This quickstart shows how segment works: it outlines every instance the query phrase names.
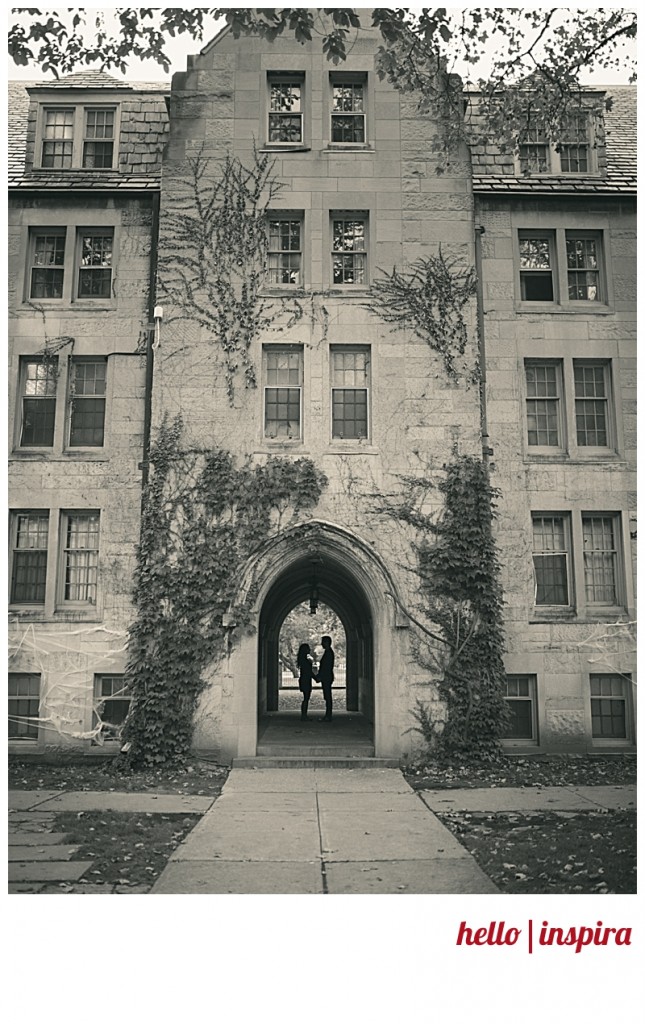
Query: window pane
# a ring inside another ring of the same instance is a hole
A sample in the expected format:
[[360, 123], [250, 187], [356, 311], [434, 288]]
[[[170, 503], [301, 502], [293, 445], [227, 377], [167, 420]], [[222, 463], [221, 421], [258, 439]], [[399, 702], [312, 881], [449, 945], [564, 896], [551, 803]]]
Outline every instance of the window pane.
[[22, 370], [22, 415], [20, 445], [24, 447], [52, 447], [54, 438], [55, 412], [57, 377], [57, 360], [54, 358], [45, 362], [41, 360], [24, 362]]
[[38, 733], [40, 675], [35, 673], [9, 673], [8, 686], [8, 739], [38, 739]]
[[528, 444], [534, 446], [559, 446], [561, 442], [559, 424], [560, 420], [559, 399], [559, 368], [554, 364], [526, 364], [525, 368], [527, 387], [527, 412]]
[[569, 299], [574, 300], [600, 301], [599, 277], [599, 263], [598, 242], [595, 238], [577, 237], [567, 233], [566, 243]]
[[37, 234], [33, 240], [33, 249], [30, 291], [30, 298], [62, 298], [64, 272], [65, 234]]
[[577, 441], [580, 446], [589, 446], [604, 447], [608, 446], [607, 407], [608, 399], [606, 381], [606, 367], [602, 364], [583, 364], [574, 362], [574, 370]]
[[268, 124], [268, 137], [270, 142], [289, 143], [301, 143], [302, 139], [301, 83], [274, 83], [270, 87], [270, 108]]
[[65, 560], [64, 600], [96, 604], [99, 517], [97, 513], [67, 515], [64, 556]]
[[71, 402], [69, 446], [103, 446], [104, 440], [105, 401], [107, 363], [105, 358], [94, 361], [81, 361], [73, 363], [73, 374], [70, 398]]
[[45, 112], [43, 130], [42, 159], [42, 167], [60, 169], [72, 167], [73, 145], [74, 115], [74, 109], [50, 109]]
[[354, 439], [367, 437], [367, 389], [345, 389], [333, 388], [332, 393], [332, 437]]
[[536, 588], [535, 601], [536, 605], [569, 605], [568, 577], [565, 525], [563, 517], [533, 517], [533, 557]]
[[365, 142], [364, 83], [338, 83], [332, 85], [331, 142], [356, 144]]
[[104, 297], [109, 298], [111, 294], [111, 274], [113, 242], [113, 235], [109, 234], [83, 235], [81, 239], [81, 268], [79, 272], [79, 297]]
[[49, 514], [27, 513], [16, 515], [16, 536], [13, 555], [11, 600], [16, 603], [44, 604], [46, 581]]
[[616, 582], [617, 564], [617, 553], [614, 532], [614, 519], [610, 516], [582, 516], [585, 575], [585, 588], [587, 600], [591, 603], [615, 605], [618, 603]]
[[278, 388], [266, 387], [265, 392], [265, 435], [271, 437], [300, 437], [300, 388]]
[[279, 285], [298, 285], [302, 282], [300, 276], [301, 266], [301, 220], [271, 220], [269, 224], [269, 238], [268, 279], [270, 284]]

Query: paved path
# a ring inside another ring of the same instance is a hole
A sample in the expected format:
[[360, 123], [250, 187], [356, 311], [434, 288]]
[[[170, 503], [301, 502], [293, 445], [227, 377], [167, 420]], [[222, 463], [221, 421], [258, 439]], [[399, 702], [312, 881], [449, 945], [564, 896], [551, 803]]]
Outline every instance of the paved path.
[[512, 812], [525, 813], [543, 811], [586, 811], [602, 809], [610, 810], [619, 808], [630, 809], [636, 807], [636, 785], [621, 785], [617, 786], [538, 787], [516, 788], [495, 787], [491, 788], [447, 790], [427, 790], [419, 792], [422, 800], [433, 812], [486, 812], [495, 813]]
[[233, 769], [219, 798], [176, 851], [152, 889], [152, 894], [378, 894], [495, 893], [497, 889], [466, 851], [410, 787], [398, 769], [303, 769]]

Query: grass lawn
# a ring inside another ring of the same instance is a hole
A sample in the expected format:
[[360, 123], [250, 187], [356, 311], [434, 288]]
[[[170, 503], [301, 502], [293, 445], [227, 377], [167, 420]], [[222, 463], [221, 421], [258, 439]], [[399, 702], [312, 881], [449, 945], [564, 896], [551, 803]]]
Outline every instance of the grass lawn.
[[636, 784], [636, 755], [558, 755], [526, 757], [500, 755], [486, 759], [456, 757], [449, 760], [433, 758], [407, 766], [403, 769], [407, 782], [415, 790], [433, 789], [508, 787], [529, 787]]
[[441, 813], [437, 816], [446, 825], [503, 893], [522, 894], [577, 894], [636, 893], [636, 812], [625, 810], [609, 811], [505, 813]]
[[50, 790], [130, 792], [153, 792], [171, 794], [218, 796], [229, 772], [228, 767], [194, 759], [182, 768], [166, 768], [141, 772], [123, 771], [112, 760], [95, 762], [87, 761], [50, 764], [14, 761], [9, 761], [8, 784], [10, 789], [27, 790]]
[[129, 887], [151, 887], [165, 866], [171, 854], [200, 819], [200, 814], [181, 814], [94, 812], [62, 812], [56, 815], [53, 831], [66, 833], [66, 843], [80, 845], [72, 860], [92, 860], [93, 864], [80, 882], [58, 888], [82, 892], [83, 884], [118, 886], [118, 891], [127, 892]]

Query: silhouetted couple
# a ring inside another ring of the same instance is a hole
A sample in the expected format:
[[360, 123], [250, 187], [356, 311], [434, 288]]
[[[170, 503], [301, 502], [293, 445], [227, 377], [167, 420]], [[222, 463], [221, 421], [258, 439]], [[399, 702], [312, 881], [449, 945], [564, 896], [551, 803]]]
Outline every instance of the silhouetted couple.
[[314, 679], [321, 684], [326, 707], [324, 721], [330, 721], [332, 717], [332, 686], [334, 679], [334, 654], [331, 637], [326, 635], [321, 638], [323, 652], [317, 672], [313, 669], [313, 658], [308, 644], [304, 643], [300, 645], [297, 656], [297, 664], [299, 671], [299, 688], [304, 696], [301, 706], [301, 718], [306, 720], [309, 701], [311, 694]]

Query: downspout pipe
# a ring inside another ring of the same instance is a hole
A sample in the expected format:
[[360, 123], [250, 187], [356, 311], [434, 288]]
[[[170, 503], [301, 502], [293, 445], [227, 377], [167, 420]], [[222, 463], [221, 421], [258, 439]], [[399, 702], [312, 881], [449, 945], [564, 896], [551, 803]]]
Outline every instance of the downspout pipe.
[[148, 320], [146, 327], [144, 412], [142, 461], [139, 466], [142, 472], [142, 494], [141, 499], [143, 508], [144, 493], [149, 479], [151, 427], [152, 417], [152, 396], [154, 369], [154, 317], [156, 302], [156, 280], [159, 232], [160, 192], [154, 192], [152, 199], [152, 216], [149, 279]]
[[482, 453], [482, 459], [485, 466], [489, 467], [489, 461], [493, 451], [489, 444], [490, 440], [488, 430], [486, 388], [487, 390], [484, 296], [483, 289], [481, 236], [485, 233], [485, 228], [480, 225], [475, 225], [474, 237], [475, 243], [475, 259], [478, 339], [480, 374], [479, 378], [480, 400], [480, 414]]

